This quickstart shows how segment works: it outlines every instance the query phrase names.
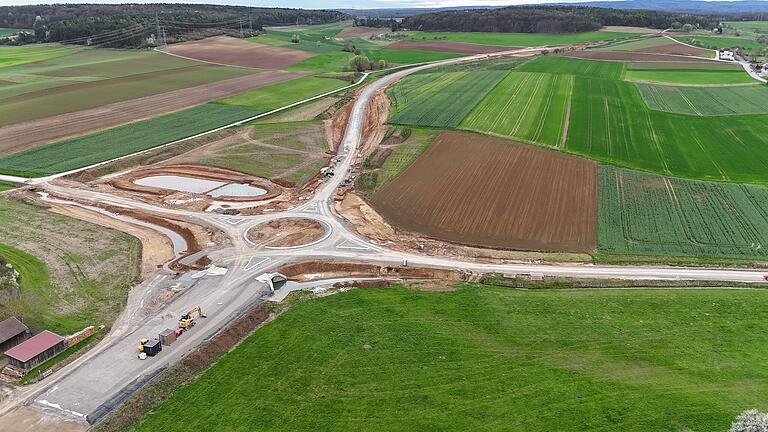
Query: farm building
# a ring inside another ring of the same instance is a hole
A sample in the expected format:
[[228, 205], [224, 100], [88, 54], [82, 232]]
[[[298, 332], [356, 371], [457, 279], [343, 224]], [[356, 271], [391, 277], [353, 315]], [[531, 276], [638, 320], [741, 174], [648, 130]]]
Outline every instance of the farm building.
[[36, 335], [5, 352], [9, 364], [15, 367], [25, 370], [29, 370], [53, 357], [66, 349], [66, 338], [46, 330]]
[[14, 316], [0, 322], [0, 353], [6, 351], [24, 341], [29, 337], [29, 328]]

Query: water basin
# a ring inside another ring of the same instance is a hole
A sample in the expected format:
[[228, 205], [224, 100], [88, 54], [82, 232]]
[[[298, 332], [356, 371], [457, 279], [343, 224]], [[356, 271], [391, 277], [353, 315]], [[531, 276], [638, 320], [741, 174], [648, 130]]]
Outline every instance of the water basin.
[[209, 192], [208, 195], [215, 197], [225, 196], [248, 197], [265, 195], [268, 192], [264, 189], [247, 184], [243, 184], [231, 183]]
[[161, 175], [157, 176], [151, 176], [140, 178], [133, 182], [138, 185], [185, 192], [202, 194], [225, 185], [224, 182], [188, 177], [172, 175]]

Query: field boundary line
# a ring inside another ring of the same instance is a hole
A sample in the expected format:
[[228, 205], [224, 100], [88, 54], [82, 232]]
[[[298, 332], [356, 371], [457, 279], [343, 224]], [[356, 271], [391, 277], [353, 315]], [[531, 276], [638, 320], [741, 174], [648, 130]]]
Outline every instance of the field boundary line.
[[567, 136], [568, 131], [570, 123], [570, 118], [572, 107], [572, 102], [575, 77], [571, 77], [569, 80], [568, 94], [568, 98], [567, 105], [561, 137], [559, 148], [564, 149], [566, 144]]

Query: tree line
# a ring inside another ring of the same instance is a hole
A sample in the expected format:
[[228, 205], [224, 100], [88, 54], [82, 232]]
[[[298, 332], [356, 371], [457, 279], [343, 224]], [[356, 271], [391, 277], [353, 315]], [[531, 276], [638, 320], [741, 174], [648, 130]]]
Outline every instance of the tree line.
[[277, 8], [260, 8], [236, 6], [169, 4], [53, 4], [28, 6], [0, 6], [0, 27], [33, 29], [33, 35], [14, 38], [5, 42], [63, 42], [121, 48], [151, 45], [161, 41], [170, 43], [215, 34], [230, 34], [234, 36], [249, 36], [269, 25], [322, 24], [348, 19], [347, 15], [336, 11]]
[[697, 28], [717, 28], [720, 17], [682, 13], [646, 10], [628, 10], [601, 8], [582, 6], [519, 6], [488, 10], [451, 11], [422, 14], [405, 18], [402, 23], [403, 27], [412, 30], [435, 31], [536, 33], [566, 33], [595, 31], [605, 26], [631, 26], [663, 29], [671, 27], [673, 23], [689, 24]]

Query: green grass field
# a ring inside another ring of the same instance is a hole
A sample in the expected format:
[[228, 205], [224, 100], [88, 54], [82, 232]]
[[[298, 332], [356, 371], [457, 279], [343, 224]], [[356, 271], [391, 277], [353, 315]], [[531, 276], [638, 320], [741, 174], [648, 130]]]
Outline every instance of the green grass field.
[[73, 333], [88, 325], [110, 325], [122, 309], [129, 290], [138, 275], [141, 256], [141, 243], [127, 234], [50, 212], [43, 208], [0, 197], [0, 254], [8, 260], [20, 274], [21, 296], [5, 299], [0, 306], [0, 320], [14, 314], [36, 330], [45, 328], [62, 334]]
[[341, 71], [348, 66], [350, 59], [354, 57], [353, 53], [341, 51], [335, 51], [320, 54], [310, 57], [286, 68], [286, 70], [297, 71], [326, 72], [337, 72]]
[[753, 83], [757, 82], [743, 70], [719, 70], [715, 69], [699, 70], [691, 70], [675, 69], [665, 70], [661, 69], [649, 70], [630, 70], [626, 70], [625, 79], [629, 81], [674, 84], [710, 85], [719, 84], [732, 84]]
[[201, 152], [202, 157], [196, 158], [194, 153], [190, 153], [184, 164], [188, 162], [225, 168], [267, 178], [280, 178], [301, 186], [318, 173], [320, 168], [327, 163], [329, 146], [325, 138], [322, 121], [308, 121], [306, 122], [263, 123], [255, 124], [247, 139], [240, 139], [223, 146], [207, 148], [205, 152]]
[[309, 76], [255, 89], [217, 102], [221, 104], [241, 106], [261, 110], [265, 112], [307, 98], [321, 94], [349, 85], [349, 82], [336, 79]]
[[491, 70], [481, 71], [465, 71], [426, 73], [419, 73], [405, 78], [391, 89], [389, 93], [394, 107], [390, 120], [392, 123], [407, 124], [436, 127], [456, 127], [472, 109], [507, 73], [506, 71]]
[[455, 58], [465, 56], [467, 54], [459, 54], [418, 50], [371, 50], [363, 52], [371, 61], [377, 61], [381, 59], [385, 60], [390, 64], [402, 65], [407, 64], [411, 64]]
[[486, 96], [461, 123], [461, 128], [482, 132], [508, 136], [521, 140], [552, 146], [560, 146], [567, 112], [575, 77], [567, 75], [536, 73], [512, 72], [490, 92]]
[[47, 60], [72, 54], [80, 50], [80, 48], [75, 48], [52, 45], [27, 45], [18, 47], [12, 46], [4, 46], [0, 47], [0, 67], [4, 67]]
[[13, 175], [38, 177], [80, 168], [154, 147], [234, 122], [267, 111], [257, 109], [213, 103], [209, 103], [177, 112], [63, 141], [29, 149], [0, 158], [0, 172]]
[[760, 290], [619, 290], [525, 291], [489, 286], [465, 285], [453, 293], [424, 292], [406, 288], [360, 289], [318, 299], [294, 303], [288, 311], [256, 332], [190, 384], [183, 387], [144, 418], [134, 430], [167, 432], [197, 430], [258, 431], [408, 431], [425, 430], [454, 431], [716, 431], [727, 430], [736, 414], [753, 406], [764, 410], [768, 381], [761, 359], [768, 355], [763, 322], [768, 318], [768, 293]]
[[627, 66], [621, 62], [615, 62], [588, 60], [578, 59], [556, 56], [539, 56], [517, 68], [519, 71], [558, 74], [563, 74], [596, 78], [615, 79], [621, 79], [624, 75]]
[[679, 86], [677, 87], [656, 85], [638, 84], [638, 88], [646, 103], [650, 109], [673, 113], [702, 116], [738, 115], [743, 114], [768, 114], [768, 87], [759, 85], [745, 86], [704, 87]]
[[752, 37], [757, 37], [765, 35], [768, 35], [768, 21], [727, 21], [729, 22], [722, 22], [724, 31], [729, 35], [738, 32], [741, 36]]
[[605, 166], [600, 168], [598, 242], [600, 251], [607, 254], [624, 255], [686, 256], [730, 258], [765, 260], [768, 254], [768, 189], [763, 187], [714, 182], [707, 182], [679, 179]]
[[638, 40], [628, 41], [609, 45], [605, 47], [597, 48], [597, 50], [620, 51], [637, 51], [641, 52], [645, 49], [664, 45], [668, 45], [671, 41], [664, 37], [647, 37]]
[[523, 33], [498, 33], [476, 32], [408, 32], [406, 40], [441, 40], [499, 46], [539, 46], [603, 41], [633, 38], [641, 35], [635, 33], [613, 32], [592, 32], [561, 34]]
[[4, 181], [0, 181], [0, 192], [9, 190], [17, 188], [21, 186], [21, 185], [16, 183]]

